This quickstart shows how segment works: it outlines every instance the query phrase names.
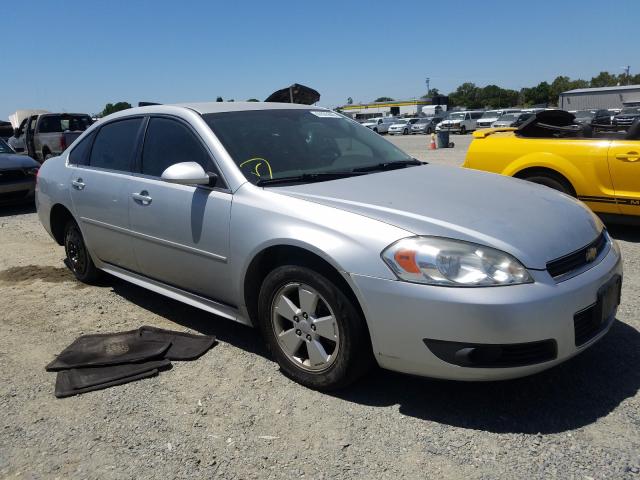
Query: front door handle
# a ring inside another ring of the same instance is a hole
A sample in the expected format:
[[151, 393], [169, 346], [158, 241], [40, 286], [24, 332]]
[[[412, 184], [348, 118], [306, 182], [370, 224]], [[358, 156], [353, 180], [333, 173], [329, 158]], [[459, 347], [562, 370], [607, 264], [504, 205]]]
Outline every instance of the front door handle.
[[139, 193], [132, 193], [132, 198], [138, 203], [143, 205], [147, 205], [151, 204], [152, 200], [152, 198], [146, 190], [144, 190]]
[[616, 154], [616, 159], [629, 162], [635, 162], [639, 160], [640, 160], [640, 153], [635, 151], [631, 151], [624, 154]]
[[83, 190], [86, 186], [81, 177], [76, 179], [72, 180], [71, 185], [72, 183], [73, 188], [77, 190]]

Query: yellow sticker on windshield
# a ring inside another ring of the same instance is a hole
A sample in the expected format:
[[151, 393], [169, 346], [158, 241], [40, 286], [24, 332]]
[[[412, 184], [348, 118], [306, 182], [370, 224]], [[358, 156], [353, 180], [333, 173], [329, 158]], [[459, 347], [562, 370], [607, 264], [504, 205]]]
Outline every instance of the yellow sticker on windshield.
[[[272, 178], [272, 169], [269, 163], [266, 159], [259, 157], [255, 157], [244, 161], [238, 166], [241, 168], [252, 163], [253, 163], [251, 171], [252, 174], [260, 178], [261, 178], [263, 174], [267, 174], [270, 179]], [[261, 167], [266, 166], [266, 169]]]

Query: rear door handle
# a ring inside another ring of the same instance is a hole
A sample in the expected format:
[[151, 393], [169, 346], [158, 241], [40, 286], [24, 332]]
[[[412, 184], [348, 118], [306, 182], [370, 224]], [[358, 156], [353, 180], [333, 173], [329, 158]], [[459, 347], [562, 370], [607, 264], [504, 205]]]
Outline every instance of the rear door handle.
[[627, 154], [616, 154], [616, 159], [629, 162], [635, 162], [639, 160], [640, 160], [640, 153], [633, 151], [629, 152], [625, 153]]
[[77, 178], [77, 179], [71, 181], [72, 186], [77, 190], [82, 190], [84, 189], [86, 185], [83, 182], [82, 178]]
[[132, 198], [138, 203], [143, 205], [147, 205], [151, 204], [152, 200], [152, 198], [146, 190], [144, 190], [139, 193], [132, 193]]

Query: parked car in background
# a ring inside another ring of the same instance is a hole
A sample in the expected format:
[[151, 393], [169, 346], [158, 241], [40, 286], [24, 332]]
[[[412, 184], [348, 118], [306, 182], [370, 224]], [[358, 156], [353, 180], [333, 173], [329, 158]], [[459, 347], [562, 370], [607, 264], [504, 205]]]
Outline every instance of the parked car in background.
[[[593, 132], [592, 128], [585, 129], [575, 125], [573, 115], [565, 111], [546, 111], [537, 113], [534, 119], [530, 119], [516, 131], [480, 130], [474, 133], [474, 138], [469, 147], [463, 167], [497, 173], [541, 184], [582, 200], [594, 211], [612, 220], [640, 220], [640, 118], [625, 132]], [[587, 131], [591, 133], [590, 137], [584, 136]]]
[[516, 127], [526, 120], [534, 115], [534, 113], [508, 113], [501, 116], [490, 126], [494, 128], [507, 127]]
[[460, 111], [458, 112], [450, 112], [444, 120], [437, 125], [436, 130], [437, 131], [443, 130], [463, 134], [476, 130], [477, 120], [482, 116], [483, 112], [481, 111]]
[[273, 356], [285, 373], [307, 387], [324, 390], [341, 388], [363, 376], [376, 361], [383, 368], [430, 377], [481, 381], [507, 379], [533, 374], [564, 362], [600, 340], [614, 323], [622, 279], [621, 253], [598, 218], [582, 204], [550, 189], [501, 176], [419, 162], [368, 129], [330, 110], [305, 105], [250, 102], [217, 102], [135, 108], [112, 114], [85, 132], [69, 151], [44, 163], [39, 173], [36, 200], [39, 219], [56, 242], [65, 247], [67, 265], [79, 281], [94, 282], [102, 271], [212, 313], [211, 323], [224, 318], [260, 328]]
[[403, 135], [407, 135], [411, 133], [411, 127], [420, 119], [416, 118], [412, 118], [408, 119], [399, 119], [397, 122], [390, 125], [388, 131], [389, 135], [396, 135], [400, 134]]
[[0, 138], [0, 205], [10, 204], [33, 201], [35, 189], [36, 177], [40, 165], [34, 160], [24, 155], [19, 155], [4, 141]]
[[612, 121], [612, 125], [626, 128], [630, 127], [633, 122], [640, 117], [640, 106], [636, 106], [632, 107], [626, 107], [621, 110], [618, 114], [613, 117]]
[[599, 125], [611, 125], [612, 120], [612, 116], [611, 112], [605, 109], [593, 109], [589, 110], [580, 110], [572, 112], [575, 116], [575, 122], [580, 124]]
[[397, 119], [394, 117], [380, 117], [371, 119], [361, 124], [377, 133], [382, 134], [388, 133], [389, 128], [392, 124], [397, 122]]
[[438, 123], [442, 121], [443, 117], [428, 117], [424, 118], [419, 118], [411, 127], [411, 134], [417, 134], [421, 133], [426, 134], [430, 134], [434, 132]]
[[484, 111], [481, 117], [477, 120], [476, 129], [485, 128], [490, 128], [495, 121], [501, 116], [508, 113], [515, 113], [521, 111], [518, 109], [500, 109], [496, 110], [490, 110]]
[[17, 146], [16, 151], [25, 152], [31, 157], [41, 162], [49, 158], [60, 154], [84, 131], [93, 123], [91, 117], [86, 114], [62, 113], [34, 114], [24, 119], [10, 140], [11, 144]]

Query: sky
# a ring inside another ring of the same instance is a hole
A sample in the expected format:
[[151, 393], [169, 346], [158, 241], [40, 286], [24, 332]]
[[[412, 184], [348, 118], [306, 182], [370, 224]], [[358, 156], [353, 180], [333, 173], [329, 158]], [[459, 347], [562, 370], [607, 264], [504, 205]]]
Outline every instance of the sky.
[[273, 91], [300, 82], [321, 92], [320, 106], [334, 107], [346, 103], [348, 96], [361, 103], [383, 96], [401, 99], [419, 97], [426, 92], [425, 78], [430, 77], [430, 85], [447, 94], [465, 81], [517, 89], [553, 79], [560, 74], [588, 80], [602, 70], [621, 74], [623, 66], [630, 65], [632, 74], [640, 72], [640, 51], [637, 40], [640, 0], [598, 1], [594, 0], [466, 1], [324, 0], [320, 1], [112, 0], [100, 2], [81, 0], [11, 2], [1, 10], [3, 47], [0, 54], [0, 120], [20, 108], [41, 108], [53, 111], [99, 113], [107, 103], [149, 101], [164, 103], [215, 100], [217, 96], [238, 101], [254, 97], [263, 100]]

